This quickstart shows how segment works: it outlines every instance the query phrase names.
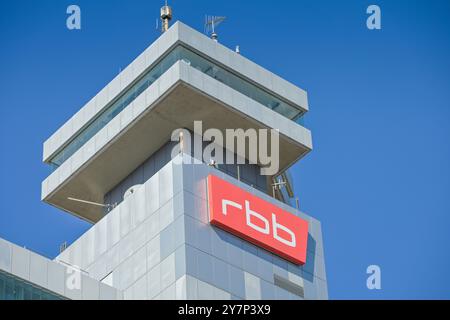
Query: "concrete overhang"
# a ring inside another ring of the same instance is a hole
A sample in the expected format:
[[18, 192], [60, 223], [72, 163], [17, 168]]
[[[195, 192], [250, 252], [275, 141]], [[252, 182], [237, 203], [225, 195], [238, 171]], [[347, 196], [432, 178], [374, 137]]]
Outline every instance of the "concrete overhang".
[[264, 89], [296, 106], [305, 112], [309, 110], [307, 94], [304, 90], [283, 79], [223, 45], [212, 40], [203, 34], [180, 22], [176, 22], [168, 31], [164, 33], [95, 96], [64, 124], [48, 139], [44, 142], [43, 155], [43, 161], [49, 163], [53, 157], [60, 151], [96, 117], [135, 82], [141, 76], [177, 45], [181, 44], [201, 55], [213, 60], [217, 64]]
[[126, 177], [164, 144], [170, 140], [173, 130], [180, 128], [193, 129], [194, 120], [203, 120], [203, 129], [216, 128], [224, 132], [225, 129], [271, 128], [280, 129], [280, 172], [285, 170], [312, 149], [311, 135], [310, 131], [199, 71], [183, 62], [177, 62], [151, 86], [118, 116], [48, 177], [43, 183], [42, 198], [46, 202], [71, 213], [85, 220], [95, 223], [104, 216], [103, 208], [72, 201], [68, 197], [103, 203], [105, 194]]

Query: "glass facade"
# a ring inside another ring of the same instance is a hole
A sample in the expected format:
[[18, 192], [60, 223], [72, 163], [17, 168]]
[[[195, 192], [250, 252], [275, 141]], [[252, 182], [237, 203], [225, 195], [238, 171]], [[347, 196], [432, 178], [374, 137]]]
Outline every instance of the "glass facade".
[[66, 299], [56, 294], [32, 284], [31, 283], [18, 278], [4, 272], [0, 272], [0, 300], [64, 300]]
[[71, 156], [124, 109], [146, 89], [158, 79], [165, 72], [178, 61], [182, 61], [239, 92], [249, 97], [267, 107], [288, 118], [301, 124], [302, 110], [284, 101], [250, 82], [219, 66], [210, 60], [205, 58], [182, 46], [178, 45], [148, 71], [133, 85], [117, 99], [112, 102], [107, 108], [84, 129], [80, 132], [60, 151], [50, 160], [50, 164], [55, 168], [59, 166]]

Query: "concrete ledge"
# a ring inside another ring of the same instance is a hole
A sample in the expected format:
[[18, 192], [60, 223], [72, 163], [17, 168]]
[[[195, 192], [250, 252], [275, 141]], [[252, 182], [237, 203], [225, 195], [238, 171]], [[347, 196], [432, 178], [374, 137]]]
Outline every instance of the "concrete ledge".
[[311, 150], [312, 146], [310, 131], [197, 70], [179, 61], [168, 70], [155, 82], [48, 177], [42, 184], [42, 200], [89, 221], [94, 222], [103, 216], [103, 208], [94, 209], [90, 206], [68, 200], [71, 197], [103, 203], [105, 194], [170, 139], [172, 131], [179, 128], [193, 129], [194, 120], [203, 120], [204, 128], [217, 128], [221, 130], [237, 128], [247, 129], [278, 128], [280, 133], [280, 173]]
[[226, 68], [254, 83], [291, 102], [308, 112], [308, 101], [306, 92], [247, 59], [224, 46], [213, 41], [201, 33], [177, 21], [167, 32], [162, 35], [106, 86], [71, 118], [65, 123], [43, 144], [43, 161], [48, 162], [51, 158], [55, 154], [87, 125], [125, 90], [133, 84], [137, 78], [152, 67], [161, 57], [178, 43], [182, 43], [201, 54], [206, 55], [215, 60]]

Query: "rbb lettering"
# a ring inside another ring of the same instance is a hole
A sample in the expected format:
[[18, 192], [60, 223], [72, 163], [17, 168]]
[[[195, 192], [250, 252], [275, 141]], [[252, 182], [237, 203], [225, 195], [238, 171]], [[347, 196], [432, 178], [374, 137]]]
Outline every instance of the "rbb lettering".
[[265, 249], [274, 253], [296, 264], [304, 264], [306, 261], [306, 251], [308, 235], [308, 222], [289, 212], [284, 210], [270, 202], [262, 199], [228, 182], [211, 174], [208, 178], [208, 199], [209, 205], [210, 223]]
[[[264, 234], [270, 234], [270, 224], [268, 219], [264, 218], [264, 216], [250, 208], [250, 202], [245, 199], [245, 208], [246, 224], [253, 229]], [[272, 224], [273, 236], [276, 240], [285, 244], [292, 247], [296, 247], [296, 238], [294, 233], [287, 227], [277, 223], [276, 215], [273, 213], [271, 214]], [[242, 210], [242, 205], [227, 199], [222, 199], [222, 213], [227, 216], [227, 206], [231, 206], [238, 209]], [[278, 228], [289, 234], [290, 238], [288, 240], [278, 235]], [[262, 223], [265, 227], [260, 227], [259, 225], [252, 222], [252, 217], [254, 217]]]

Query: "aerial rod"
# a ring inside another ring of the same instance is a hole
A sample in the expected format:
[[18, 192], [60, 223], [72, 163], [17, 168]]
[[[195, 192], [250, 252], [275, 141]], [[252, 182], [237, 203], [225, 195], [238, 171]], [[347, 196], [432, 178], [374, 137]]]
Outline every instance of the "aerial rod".
[[161, 32], [166, 32], [169, 28], [169, 23], [173, 16], [172, 9], [168, 4], [167, 0], [165, 0], [165, 5], [161, 8], [160, 15], [162, 23]]
[[214, 41], [218, 42], [218, 34], [216, 33], [216, 29], [220, 23], [221, 23], [227, 18], [223, 16], [210, 16], [206, 15], [205, 18], [205, 29], [206, 33], [212, 32], [211, 33], [211, 37]]
[[107, 208], [109, 210], [115, 208], [116, 204], [104, 204], [91, 201], [87, 201], [87, 200], [70, 197], [67, 197], [68, 200], [72, 201], [86, 204], [95, 206]]

